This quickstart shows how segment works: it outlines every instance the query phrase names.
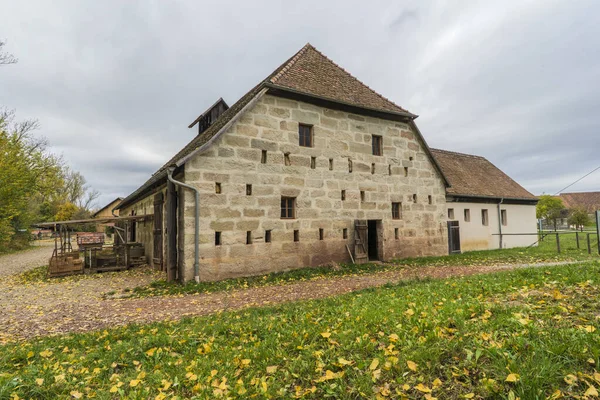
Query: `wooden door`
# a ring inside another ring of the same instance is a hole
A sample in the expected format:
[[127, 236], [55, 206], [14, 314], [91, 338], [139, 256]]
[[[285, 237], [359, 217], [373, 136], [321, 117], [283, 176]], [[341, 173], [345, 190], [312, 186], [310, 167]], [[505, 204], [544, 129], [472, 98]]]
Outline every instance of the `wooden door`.
[[153, 239], [153, 265], [156, 269], [163, 270], [163, 207], [164, 199], [162, 193], [159, 193], [154, 196], [154, 216]]
[[460, 240], [459, 221], [447, 221], [448, 229], [448, 236], [449, 254], [457, 254], [461, 253]]
[[355, 230], [354, 257], [357, 264], [365, 263], [369, 261], [368, 252], [367, 253], [368, 243], [368, 224], [366, 220], [355, 220]]

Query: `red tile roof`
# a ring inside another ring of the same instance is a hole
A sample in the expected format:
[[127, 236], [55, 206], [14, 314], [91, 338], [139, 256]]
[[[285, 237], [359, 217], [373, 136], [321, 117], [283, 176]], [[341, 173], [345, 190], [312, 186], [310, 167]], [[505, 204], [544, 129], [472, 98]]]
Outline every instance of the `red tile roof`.
[[563, 202], [564, 206], [567, 208], [581, 208], [585, 209], [588, 213], [592, 213], [600, 209], [600, 192], [578, 192], [574, 193], [562, 193], [558, 196]]
[[501, 199], [513, 199], [534, 200], [538, 199], [486, 159], [484, 157], [435, 149], [431, 149], [432, 154], [451, 185], [447, 190], [447, 194], [451, 195], [471, 197], [485, 197]]
[[269, 79], [272, 84], [304, 93], [360, 107], [384, 111], [406, 113], [407, 111], [376, 92], [353, 76], [308, 43], [274, 75]]

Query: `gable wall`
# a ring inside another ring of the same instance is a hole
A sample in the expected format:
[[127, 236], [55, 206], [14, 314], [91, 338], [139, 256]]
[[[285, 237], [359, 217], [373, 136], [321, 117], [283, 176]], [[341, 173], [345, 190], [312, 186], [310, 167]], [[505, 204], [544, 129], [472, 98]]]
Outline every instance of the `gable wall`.
[[[354, 220], [382, 219], [383, 235], [383, 256], [385, 260], [410, 256], [447, 254], [447, 242], [445, 189], [442, 179], [413, 133], [406, 124], [326, 109], [309, 104], [265, 95], [205, 152], [194, 157], [185, 164], [185, 182], [200, 189], [200, 279], [207, 280], [253, 275], [327, 263], [331, 261], [350, 262], [346, 244], [353, 250]], [[193, 278], [194, 236], [194, 213], [192, 192], [186, 191], [184, 262], [187, 280]], [[293, 220], [280, 219], [280, 196], [297, 197], [297, 218]], [[298, 146], [298, 122], [314, 125], [314, 148]], [[383, 136], [383, 156], [373, 156], [371, 146], [372, 134]], [[403, 202], [403, 219], [392, 220], [391, 202]], [[215, 231], [222, 231], [222, 246], [214, 246]], [[272, 230], [272, 243], [264, 243], [264, 230]], [[254, 244], [246, 245], [246, 231], [252, 231]], [[261, 164], [261, 150], [267, 150], [267, 164]], [[293, 242], [294, 229], [300, 230], [300, 242]], [[215, 194], [215, 182], [221, 182], [222, 194]], [[284, 165], [284, 155], [290, 153], [291, 166]], [[252, 184], [252, 196], [246, 196], [246, 184]], [[316, 169], [310, 169], [311, 157], [316, 157]], [[348, 228], [348, 239], [341, 238], [343, 228]], [[394, 228], [399, 228], [400, 240], [394, 238]], [[346, 189], [346, 201], [341, 200], [341, 189]], [[324, 240], [319, 240], [319, 228], [324, 229]], [[348, 171], [348, 159], [352, 160], [353, 173]], [[365, 191], [365, 202], [360, 199], [360, 190]], [[333, 159], [333, 170], [329, 169], [329, 158]], [[412, 195], [417, 193], [417, 204], [413, 203]], [[375, 163], [375, 174], [371, 173], [371, 163]], [[404, 167], [408, 167], [408, 177], [404, 177]], [[428, 204], [429, 194], [433, 204]]]

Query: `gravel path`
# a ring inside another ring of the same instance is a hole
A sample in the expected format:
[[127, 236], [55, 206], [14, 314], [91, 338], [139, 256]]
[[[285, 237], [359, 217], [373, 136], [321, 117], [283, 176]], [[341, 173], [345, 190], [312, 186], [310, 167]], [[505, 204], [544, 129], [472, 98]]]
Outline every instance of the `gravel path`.
[[20, 252], [4, 255], [0, 255], [0, 278], [6, 276], [18, 274], [37, 267], [48, 265], [48, 262], [52, 254], [54, 246], [54, 242], [46, 241], [41, 242], [35, 242], [32, 248]]
[[235, 310], [250, 307], [272, 305], [293, 301], [325, 298], [371, 287], [375, 287], [408, 279], [425, 278], [443, 279], [450, 277], [489, 273], [527, 267], [543, 267], [570, 263], [566, 262], [525, 265], [518, 265], [451, 267], [417, 267], [364, 275], [320, 279], [278, 286], [270, 286], [211, 293], [169, 297], [157, 297], [102, 300], [102, 292], [147, 284], [158, 276], [147, 271], [131, 275], [131, 271], [103, 276], [91, 276], [81, 280], [20, 285], [10, 284], [8, 280], [0, 281], [0, 336], [0, 342], [47, 335], [89, 331], [133, 323], [144, 323], [166, 320], [175, 320], [187, 316], [204, 315], [226, 310]]

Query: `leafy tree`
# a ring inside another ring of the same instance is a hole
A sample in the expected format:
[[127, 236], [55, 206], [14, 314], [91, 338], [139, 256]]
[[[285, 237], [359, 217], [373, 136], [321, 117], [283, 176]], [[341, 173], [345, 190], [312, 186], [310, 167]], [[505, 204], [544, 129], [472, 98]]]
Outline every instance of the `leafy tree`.
[[590, 224], [591, 220], [586, 210], [582, 208], [578, 207], [570, 210], [570, 213], [568, 221], [569, 225], [574, 225], [576, 229], [583, 231], [583, 227]]
[[58, 210], [55, 216], [55, 220], [58, 221], [66, 221], [73, 220], [75, 216], [78, 211], [78, 207], [75, 204], [68, 202], [65, 203], [59, 206]]
[[2, 50], [2, 49], [6, 43], [5, 41], [0, 40], [0, 65], [7, 64], [13, 64], [17, 62], [17, 60], [13, 55]]
[[554, 226], [554, 230], [557, 230], [557, 219], [561, 217], [561, 213], [565, 210], [564, 204], [560, 198], [549, 195], [541, 195], [538, 203], [536, 207], [536, 217], [539, 219], [543, 219], [547, 221], [552, 221]]
[[62, 164], [62, 160], [48, 152], [46, 140], [36, 136], [32, 133], [37, 127], [37, 121], [14, 122], [14, 113], [4, 110], [0, 110], [0, 248], [6, 247], [11, 241], [16, 232], [28, 229], [33, 220], [33, 215], [30, 208], [30, 200], [38, 194], [51, 195], [60, 179]]

